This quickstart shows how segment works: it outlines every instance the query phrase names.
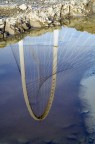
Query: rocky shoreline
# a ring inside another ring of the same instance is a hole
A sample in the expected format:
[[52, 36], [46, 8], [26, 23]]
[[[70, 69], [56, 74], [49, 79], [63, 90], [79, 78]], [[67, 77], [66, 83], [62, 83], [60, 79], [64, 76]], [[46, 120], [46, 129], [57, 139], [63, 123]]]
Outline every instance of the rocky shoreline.
[[6, 38], [10, 36], [18, 35], [32, 29], [37, 28], [41, 29], [47, 27], [52, 27], [59, 26], [63, 25], [66, 21], [73, 20], [71, 19], [76, 18], [80, 19], [81, 17], [85, 17], [87, 16], [95, 13], [95, 0], [83, 0], [79, 1], [75, 0], [70, 0], [72, 1], [66, 1], [52, 2], [51, 0], [51, 3], [47, 1], [41, 1], [41, 3], [33, 2], [30, 3], [32, 4], [12, 4], [0, 5], [0, 39], [2, 39]]

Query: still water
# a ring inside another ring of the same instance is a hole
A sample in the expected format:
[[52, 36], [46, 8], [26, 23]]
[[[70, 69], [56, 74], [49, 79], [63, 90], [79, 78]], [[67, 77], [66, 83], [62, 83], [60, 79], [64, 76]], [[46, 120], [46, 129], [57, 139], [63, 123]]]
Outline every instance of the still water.
[[35, 37], [26, 37], [18, 43], [8, 45], [8, 46], [0, 49], [0, 144], [94, 144], [95, 132], [95, 67], [95, 35], [85, 32], [81, 32], [76, 30], [72, 28], [66, 28], [62, 27], [62, 29], [51, 32], [46, 33], [42, 35]]

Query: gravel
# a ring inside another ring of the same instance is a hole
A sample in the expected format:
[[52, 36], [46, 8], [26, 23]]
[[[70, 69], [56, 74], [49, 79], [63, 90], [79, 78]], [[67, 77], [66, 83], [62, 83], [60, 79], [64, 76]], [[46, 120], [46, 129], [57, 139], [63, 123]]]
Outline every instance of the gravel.
[[[56, 3], [66, 1], [71, 1], [69, 0], [0, 0], [0, 4], [21, 4], [25, 3], [29, 4], [34, 3], [44, 3], [42, 2], [49, 3], [54, 3], [58, 2]], [[81, 2], [83, 1], [84, 3], [90, 0], [74, 0], [74, 1], [78, 2], [82, 1]]]

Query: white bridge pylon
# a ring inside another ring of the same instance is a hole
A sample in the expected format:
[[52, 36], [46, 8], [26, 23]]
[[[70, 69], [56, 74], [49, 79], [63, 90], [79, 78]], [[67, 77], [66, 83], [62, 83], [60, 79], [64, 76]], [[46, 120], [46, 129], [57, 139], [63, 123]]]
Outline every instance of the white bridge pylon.
[[47, 116], [49, 113], [54, 99], [56, 84], [56, 80], [57, 64], [57, 58], [58, 46], [58, 42], [59, 30], [54, 30], [54, 40], [53, 55], [53, 61], [52, 72], [52, 76], [51, 89], [49, 99], [46, 107], [42, 115], [41, 116], [37, 116], [33, 111], [32, 106], [31, 106], [29, 101], [27, 89], [26, 82], [25, 67], [24, 54], [23, 41], [22, 39], [19, 43], [19, 51], [20, 59], [21, 75], [22, 86], [24, 98], [26, 105], [26, 106], [31, 117], [35, 119], [36, 120], [44, 120]]

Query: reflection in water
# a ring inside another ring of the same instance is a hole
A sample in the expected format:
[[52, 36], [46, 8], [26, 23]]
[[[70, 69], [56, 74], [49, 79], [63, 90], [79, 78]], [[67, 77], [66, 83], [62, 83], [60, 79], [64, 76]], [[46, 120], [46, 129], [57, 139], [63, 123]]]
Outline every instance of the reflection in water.
[[53, 55], [53, 59], [52, 74], [52, 82], [51, 86], [50, 95], [46, 108], [41, 116], [36, 116], [36, 115], [33, 111], [31, 107], [32, 107], [30, 104], [28, 97], [27, 89], [25, 72], [24, 56], [23, 43], [23, 41], [20, 41], [19, 44], [20, 62], [21, 66], [21, 72], [22, 84], [24, 96], [25, 102], [28, 110], [31, 116], [36, 120], [41, 120], [45, 119], [49, 112], [51, 108], [53, 101], [55, 92], [56, 82], [56, 78], [57, 62], [57, 57], [58, 41], [58, 30], [55, 30], [54, 33], [54, 42]]
[[95, 74], [93, 77], [93, 75], [89, 77], [81, 81], [83, 82], [81, 82], [82, 84], [85, 88], [84, 101], [86, 100], [88, 104], [89, 105], [85, 107], [84, 112], [86, 108], [87, 115], [86, 113], [87, 117], [85, 119], [88, 131], [91, 133], [93, 133], [93, 130], [95, 133]]
[[[92, 103], [92, 101], [89, 96], [90, 95], [94, 98], [94, 92], [90, 94], [93, 89], [90, 82], [86, 81], [88, 77], [92, 76], [91, 72], [95, 67], [95, 46], [94, 42], [95, 40], [95, 36], [85, 32], [80, 32], [73, 29], [63, 28], [59, 31], [58, 42], [53, 40], [55, 39], [53, 33], [47, 33], [43, 35], [36, 37], [26, 37], [23, 41], [16, 44], [12, 45], [0, 50], [0, 142], [3, 144], [5, 141], [9, 144], [23, 144], [27, 143], [32, 144], [47, 144], [51, 143], [56, 144], [86, 144], [90, 141], [85, 139], [91, 131], [88, 131], [87, 126], [90, 128], [93, 127], [91, 133], [94, 132], [94, 119], [92, 124], [90, 121], [92, 122], [91, 115], [94, 114], [94, 104], [92, 105], [91, 112], [89, 107], [88, 107], [87, 103]], [[27, 89], [28, 102], [32, 107], [33, 111], [38, 118], [43, 114], [48, 102], [49, 98], [52, 92], [52, 96], [55, 96], [53, 102], [51, 109], [47, 116], [45, 120], [40, 122], [35, 120], [31, 118], [26, 108], [25, 102], [23, 97], [23, 93], [25, 93], [25, 89]], [[22, 76], [23, 84], [21, 81], [21, 76], [22, 72], [26, 73]], [[85, 99], [88, 100], [85, 106], [83, 106]], [[86, 119], [86, 116], [89, 116], [89, 119]], [[90, 85], [89, 90], [88, 89], [88, 85]], [[22, 65], [24, 69], [22, 71]], [[53, 90], [52, 90], [53, 84], [54, 86]], [[23, 48], [21, 43], [22, 43], [23, 42]], [[21, 88], [24, 84], [23, 89]], [[59, 47], [54, 47], [57, 45]], [[92, 78], [94, 82], [94, 78], [92, 77]], [[89, 110], [89, 115], [87, 114]], [[54, 81], [52, 80], [54, 77]], [[89, 74], [90, 70], [90, 76]]]

